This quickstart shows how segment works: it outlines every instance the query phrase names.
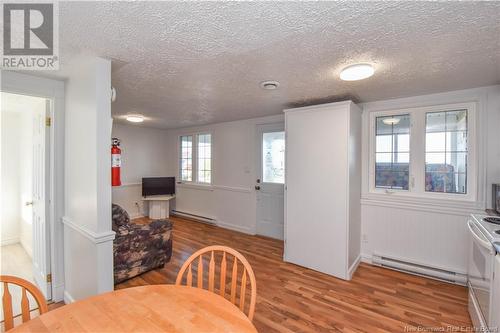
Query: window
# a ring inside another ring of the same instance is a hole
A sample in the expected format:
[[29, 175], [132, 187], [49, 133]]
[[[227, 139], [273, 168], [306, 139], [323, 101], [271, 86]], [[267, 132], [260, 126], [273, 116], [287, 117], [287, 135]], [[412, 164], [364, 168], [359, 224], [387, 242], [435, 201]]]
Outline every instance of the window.
[[[206, 184], [211, 184], [212, 180], [212, 174], [211, 151], [212, 144], [211, 139], [211, 134], [203, 133], [205, 134], [197, 134], [180, 136], [180, 147], [179, 172], [181, 181], [186, 182], [194, 182]], [[194, 169], [196, 172], [192, 173]]]
[[265, 183], [273, 183], [284, 184], [285, 164], [285, 132], [281, 131], [282, 132], [267, 132], [263, 133], [262, 142], [262, 159], [263, 181]]
[[192, 177], [193, 163], [193, 151], [192, 147], [193, 141], [193, 135], [180, 136], [180, 175], [181, 181], [186, 181], [190, 182], [194, 179]]
[[467, 186], [466, 182], [467, 174], [467, 110], [455, 110], [457, 111], [433, 112], [426, 113], [426, 140], [425, 163], [425, 190], [429, 192], [467, 193]]
[[376, 118], [376, 139], [375, 162], [375, 187], [379, 188], [408, 190], [409, 179], [410, 135], [410, 114], [403, 114], [395, 116], [382, 116]]
[[370, 150], [370, 170], [369, 179], [371, 192], [386, 192], [394, 194], [450, 199], [474, 200], [477, 190], [477, 166], [470, 161], [476, 161], [474, 148], [476, 140], [475, 133], [475, 103], [459, 103], [450, 105], [415, 108], [401, 110], [370, 112], [371, 135]]
[[211, 134], [202, 134], [198, 136], [198, 168], [197, 166], [198, 174], [198, 182], [202, 183], [206, 183], [211, 184]]

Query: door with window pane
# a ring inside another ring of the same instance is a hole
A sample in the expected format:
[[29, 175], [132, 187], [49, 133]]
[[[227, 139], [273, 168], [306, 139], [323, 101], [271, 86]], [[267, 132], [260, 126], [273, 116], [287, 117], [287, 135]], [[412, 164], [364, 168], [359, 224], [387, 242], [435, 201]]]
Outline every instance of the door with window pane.
[[284, 224], [284, 198], [285, 164], [285, 134], [283, 124], [269, 124], [267, 125], [259, 125], [257, 128], [258, 138], [257, 142], [258, 150], [258, 166], [259, 174], [255, 184], [255, 188], [257, 195], [257, 234], [283, 240]]

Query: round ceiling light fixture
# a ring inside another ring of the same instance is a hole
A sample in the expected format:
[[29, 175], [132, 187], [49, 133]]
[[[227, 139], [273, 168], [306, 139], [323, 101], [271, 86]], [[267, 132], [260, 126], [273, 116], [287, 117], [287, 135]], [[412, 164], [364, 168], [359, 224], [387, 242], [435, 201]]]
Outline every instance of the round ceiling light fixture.
[[127, 115], [125, 118], [127, 121], [135, 123], [140, 123], [144, 121], [144, 116], [142, 115], [136, 114], [134, 115]]
[[274, 90], [278, 88], [279, 86], [279, 82], [277, 81], [264, 81], [260, 83], [260, 87], [263, 89], [268, 90]]
[[382, 120], [383, 123], [387, 125], [395, 125], [399, 123], [401, 119], [399, 118], [393, 117], [389, 117], [391, 118], [386, 118]]
[[373, 66], [365, 63], [357, 64], [347, 66], [342, 70], [340, 74], [340, 78], [345, 81], [355, 81], [365, 79], [372, 76], [375, 71]]

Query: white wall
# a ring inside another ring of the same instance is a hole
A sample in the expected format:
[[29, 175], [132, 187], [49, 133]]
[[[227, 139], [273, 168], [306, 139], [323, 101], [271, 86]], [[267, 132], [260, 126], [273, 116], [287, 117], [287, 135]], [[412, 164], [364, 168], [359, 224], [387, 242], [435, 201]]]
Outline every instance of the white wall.
[[132, 218], [143, 216], [147, 216], [148, 212], [147, 207], [142, 200], [142, 178], [147, 177], [176, 176], [168, 171], [169, 155], [166, 145], [168, 141], [167, 131], [130, 125], [113, 124], [113, 129], [112, 136], [120, 139], [122, 154], [122, 159], [121, 176], [122, 186], [112, 188], [112, 202], [121, 206], [127, 211]]
[[[2, 188], [3, 197], [2, 222], [2, 245], [12, 244], [20, 242], [30, 257], [32, 256], [32, 207], [24, 204], [32, 200], [32, 153], [33, 145], [32, 141], [33, 129], [33, 117], [32, 110], [24, 109], [22, 104], [18, 106], [23, 109], [13, 110], [2, 110]], [[40, 99], [39, 107], [45, 107], [44, 100]], [[33, 107], [37, 107], [36, 103], [29, 103]], [[8, 107], [16, 107], [12, 105]]]
[[65, 147], [65, 198], [64, 235], [65, 301], [69, 302], [107, 291], [113, 290], [113, 270], [112, 241], [115, 235], [111, 230], [111, 206], [110, 159], [109, 152], [111, 132], [111, 61], [99, 58], [80, 58], [73, 64], [66, 84]]
[[221, 123], [205, 126], [172, 130], [168, 131], [167, 151], [169, 155], [169, 173], [178, 176], [178, 137], [184, 134], [202, 132], [210, 132], [212, 136], [212, 163], [213, 175], [212, 186], [178, 185], [176, 189], [175, 210], [191, 213], [216, 219], [219, 226], [255, 235], [256, 229], [256, 197], [254, 188], [255, 182], [258, 177], [256, 149], [257, 139], [257, 124], [284, 123], [283, 115], [274, 116], [231, 122]]
[[9, 112], [2, 110], [1, 115], [1, 186], [2, 198], [1, 221], [0, 225], [1, 231], [1, 245], [5, 245], [18, 243], [20, 239], [20, 226], [19, 222], [20, 218], [20, 176], [19, 169], [20, 163], [19, 150], [20, 148], [19, 141], [14, 139], [18, 137], [18, 129], [21, 123], [21, 117], [19, 113], [15, 112]]
[[[363, 104], [363, 176], [362, 213], [362, 253], [365, 260], [369, 262], [373, 254], [378, 254], [412, 261], [456, 272], [465, 273], [468, 255], [468, 234], [466, 228], [466, 217], [474, 211], [483, 211], [485, 207], [491, 205], [491, 183], [500, 181], [500, 130], [500, 86], [489, 87], [383, 101]], [[375, 195], [368, 192], [369, 112], [423, 106], [456, 103], [461, 102], [476, 102], [478, 107], [478, 123], [477, 133], [479, 133], [478, 152], [478, 184], [479, 188], [476, 201], [471, 203], [415, 199], [402, 200], [386, 195]]]

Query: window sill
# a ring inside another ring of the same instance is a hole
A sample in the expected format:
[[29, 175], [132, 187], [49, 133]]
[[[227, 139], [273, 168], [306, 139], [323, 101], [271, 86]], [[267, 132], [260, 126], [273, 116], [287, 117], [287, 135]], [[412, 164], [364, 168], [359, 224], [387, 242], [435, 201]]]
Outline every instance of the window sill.
[[435, 196], [427, 196], [425, 197], [414, 195], [407, 193], [399, 193], [395, 192], [391, 193], [376, 192], [362, 193], [361, 202], [362, 205], [414, 210], [442, 213], [457, 215], [468, 215], [472, 213], [483, 213], [485, 208], [484, 203], [472, 200], [462, 199], [464, 200], [445, 198], [439, 198]]

